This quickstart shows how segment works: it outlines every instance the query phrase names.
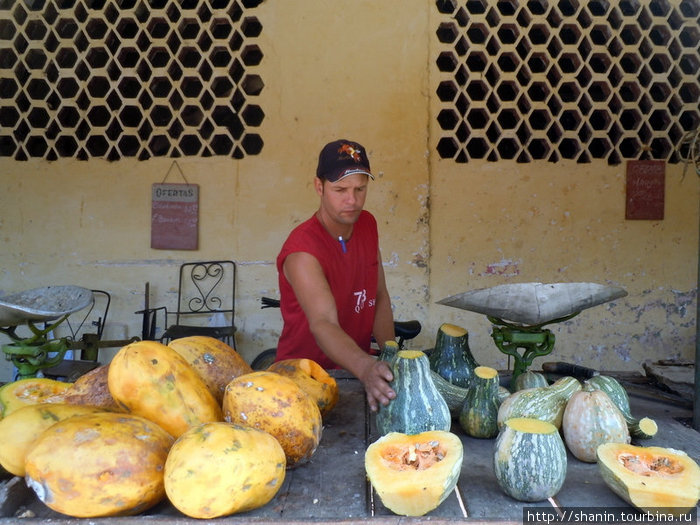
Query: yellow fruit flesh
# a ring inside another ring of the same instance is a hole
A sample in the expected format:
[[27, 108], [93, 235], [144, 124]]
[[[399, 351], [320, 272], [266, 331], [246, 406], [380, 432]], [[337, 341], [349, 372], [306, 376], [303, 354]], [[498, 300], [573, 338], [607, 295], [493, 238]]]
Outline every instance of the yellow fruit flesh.
[[0, 388], [0, 414], [5, 417], [17, 409], [27, 405], [36, 404], [40, 403], [52, 396], [62, 393], [70, 387], [72, 383], [63, 382], [45, 378], [28, 378], [9, 383]]
[[423, 352], [416, 350], [403, 350], [398, 352], [398, 356], [404, 359], [415, 359], [425, 355]]
[[384, 505], [394, 513], [406, 516], [421, 516], [436, 508], [447, 497], [454, 487], [461, 471], [463, 452], [461, 440], [455, 435], [445, 431], [432, 431], [414, 435], [408, 435], [394, 432], [385, 435], [368, 448], [365, 457], [365, 468], [369, 479]]
[[684, 513], [694, 508], [700, 497], [700, 468], [695, 461], [682, 451], [660, 447], [641, 447], [633, 445], [608, 443], [598, 447], [597, 454], [599, 467], [606, 483], [620, 497], [640, 510], [653, 512], [660, 511], [676, 514]]
[[450, 337], [460, 337], [464, 336], [468, 331], [462, 327], [452, 324], [446, 323], [440, 326], [440, 330]]
[[483, 366], [479, 366], [474, 369], [475, 374], [479, 377], [483, 379], [492, 379], [498, 375], [498, 371], [494, 368]]
[[552, 424], [548, 422], [531, 418], [512, 418], [507, 420], [505, 424], [517, 431], [529, 433], [542, 434], [551, 434], [557, 432], [557, 428]]

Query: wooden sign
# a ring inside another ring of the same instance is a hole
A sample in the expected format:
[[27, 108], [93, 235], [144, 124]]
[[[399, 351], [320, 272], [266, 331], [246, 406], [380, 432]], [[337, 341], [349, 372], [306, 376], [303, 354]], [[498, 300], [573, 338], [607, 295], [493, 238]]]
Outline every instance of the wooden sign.
[[665, 186], [665, 161], [649, 160], [627, 161], [626, 180], [626, 211], [625, 218], [635, 220], [662, 220], [664, 216]]
[[199, 187], [195, 184], [152, 184], [151, 249], [194, 250], [198, 249], [198, 201]]

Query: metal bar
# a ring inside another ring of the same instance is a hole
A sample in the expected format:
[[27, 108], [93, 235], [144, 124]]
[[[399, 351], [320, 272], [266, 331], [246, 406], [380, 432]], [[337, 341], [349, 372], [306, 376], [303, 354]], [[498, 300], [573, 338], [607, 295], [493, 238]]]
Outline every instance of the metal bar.
[[558, 502], [555, 498], [556, 497], [552, 497], [548, 498], [548, 501], [556, 511], [560, 519], [564, 519], [564, 514], [561, 510], [561, 508]]
[[464, 518], [468, 518], [468, 514], [462, 497], [459, 489], [459, 485], [457, 484], [454, 489], [455, 494], [461, 511]]
[[[365, 487], [367, 507], [367, 513], [374, 518], [375, 512], [374, 491], [371, 483], [367, 477], [365, 477]], [[370, 418], [370, 412], [366, 396], [365, 394], [364, 399], [364, 420], [365, 424], [364, 433], [364, 441], [365, 451], [368, 449], [371, 431]]]
[[[149, 328], [150, 292], [150, 283], [146, 281], [145, 285], [144, 298], [144, 305], [142, 325], [142, 339], [145, 340], [149, 339], [152, 334], [149, 332]], [[155, 316], [155, 312], [153, 315]]]
[[[698, 263], [696, 289], [696, 341], [694, 371], [694, 396], [693, 419], [693, 428], [700, 432], [700, 299], [697, 292], [700, 287], [700, 240], [699, 240]], [[698, 138], [700, 138], [700, 128], [696, 128], [693, 132], [688, 151], [688, 158], [687, 162], [692, 159], [695, 164], [696, 171], [696, 175], [700, 175], [698, 168], [697, 148]], [[700, 235], [700, 211], [698, 214], [699, 237]]]

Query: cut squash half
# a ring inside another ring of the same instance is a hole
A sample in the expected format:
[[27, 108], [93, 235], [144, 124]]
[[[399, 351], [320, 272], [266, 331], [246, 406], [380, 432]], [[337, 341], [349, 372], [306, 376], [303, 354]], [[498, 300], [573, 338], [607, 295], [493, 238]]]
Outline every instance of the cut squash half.
[[368, 478], [385, 506], [395, 514], [407, 516], [422, 516], [438, 507], [455, 487], [461, 471], [463, 456], [463, 447], [460, 438], [450, 432], [442, 431], [430, 431], [412, 435], [394, 432], [388, 433], [369, 446], [365, 455], [365, 467]]
[[647, 512], [660, 512], [676, 515], [685, 514], [696, 506], [700, 497], [700, 466], [683, 451], [661, 447], [642, 447], [628, 444], [606, 443], [597, 447], [598, 466], [604, 480], [611, 490], [628, 503], [640, 510]]

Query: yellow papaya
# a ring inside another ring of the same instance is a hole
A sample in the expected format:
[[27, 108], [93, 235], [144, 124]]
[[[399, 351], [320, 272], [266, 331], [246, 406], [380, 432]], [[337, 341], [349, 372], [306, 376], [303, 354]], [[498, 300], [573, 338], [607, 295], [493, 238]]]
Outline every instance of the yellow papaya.
[[333, 377], [329, 375], [327, 371], [316, 362], [310, 359], [299, 358], [278, 361], [272, 364], [267, 370], [281, 374], [293, 380], [308, 394], [315, 400], [323, 416], [327, 415], [335, 406], [339, 398], [339, 392], [337, 383]]
[[108, 374], [108, 384], [111, 395], [126, 412], [138, 415], [155, 422], [176, 438], [185, 432], [188, 428], [204, 423], [222, 420], [221, 407], [196, 371], [174, 350], [159, 342], [153, 341], [137, 341], [121, 348], [110, 362]]
[[27, 378], [8, 383], [0, 388], [0, 415], [4, 417], [21, 407], [27, 405], [41, 403], [50, 397], [62, 393], [71, 386], [71, 383], [63, 382], [46, 378]]
[[292, 467], [308, 460], [314, 453], [321, 439], [322, 421], [320, 411], [314, 400], [307, 394], [292, 380], [277, 373], [266, 371], [259, 371], [243, 375], [233, 380], [227, 385], [223, 405], [224, 418], [227, 422], [254, 427], [273, 435], [281, 444], [287, 459], [287, 467]]
[[221, 422], [202, 424], [190, 429], [178, 439], [170, 451], [165, 466], [165, 489], [169, 500], [181, 512], [193, 518], [208, 519], [256, 509], [268, 503], [278, 492], [285, 478], [286, 460], [284, 452], [278, 441], [268, 433], [251, 427]]
[[108, 377], [109, 363], [96, 368], [77, 378], [73, 384], [68, 388], [62, 392], [46, 399], [47, 403], [66, 403], [74, 405], [86, 405], [99, 407], [105, 410], [116, 411], [123, 411], [110, 394], [108, 386]]
[[174, 441], [173, 437], [155, 423], [139, 416], [109, 412], [100, 412], [95, 414], [79, 415], [57, 422], [42, 433], [28, 451], [25, 463], [27, 485], [33, 489], [39, 499], [51, 509], [69, 516], [83, 518], [132, 515], [143, 512], [164, 499], [164, 467], [168, 453]]
[[0, 434], [2, 438], [2, 446], [0, 446], [0, 465], [13, 475], [23, 477], [25, 473], [25, 459], [27, 452], [43, 431], [60, 421], [78, 415], [101, 412], [100, 408], [83, 405], [56, 404], [50, 403], [40, 403], [24, 406], [14, 411], [0, 421]]
[[207, 336], [190, 336], [172, 340], [168, 345], [184, 358], [200, 375], [216, 399], [218, 403], [222, 403], [226, 385], [234, 378], [253, 371], [250, 366], [234, 348], [219, 339]]

